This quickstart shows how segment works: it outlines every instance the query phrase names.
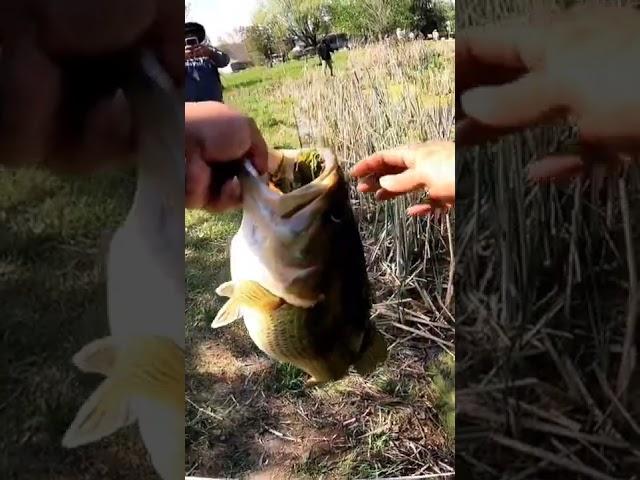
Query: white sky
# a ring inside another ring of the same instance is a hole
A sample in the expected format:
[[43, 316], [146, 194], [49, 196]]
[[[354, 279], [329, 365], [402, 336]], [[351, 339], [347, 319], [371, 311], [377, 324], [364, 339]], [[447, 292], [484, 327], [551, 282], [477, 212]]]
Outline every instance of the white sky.
[[250, 25], [253, 14], [259, 5], [261, 0], [190, 0], [191, 5], [190, 12], [185, 21], [194, 21], [200, 23], [204, 26], [211, 41], [215, 42], [230, 33], [238, 27]]

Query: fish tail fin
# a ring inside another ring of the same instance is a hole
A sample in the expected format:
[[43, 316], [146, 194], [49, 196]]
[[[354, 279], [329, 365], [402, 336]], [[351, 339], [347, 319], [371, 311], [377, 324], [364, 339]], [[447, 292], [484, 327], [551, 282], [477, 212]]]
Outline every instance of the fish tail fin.
[[123, 427], [130, 425], [134, 420], [130, 406], [129, 397], [122, 385], [108, 377], [93, 393], [80, 409], [76, 417], [63, 437], [62, 444], [66, 448], [73, 448], [97, 441], [114, 433]]
[[387, 344], [383, 336], [378, 330], [374, 328], [372, 337], [367, 348], [365, 350], [354, 366], [357, 372], [361, 375], [366, 375], [371, 373], [376, 369], [378, 365], [386, 360], [388, 355], [387, 348]]

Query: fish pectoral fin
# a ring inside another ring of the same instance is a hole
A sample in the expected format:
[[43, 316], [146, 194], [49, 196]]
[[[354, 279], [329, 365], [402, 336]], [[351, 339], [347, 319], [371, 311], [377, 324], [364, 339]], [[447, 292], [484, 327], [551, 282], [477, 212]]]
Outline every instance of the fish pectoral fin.
[[230, 281], [222, 284], [216, 289], [216, 294], [219, 296], [230, 298], [229, 299], [218, 312], [211, 325], [212, 328], [220, 328], [233, 322], [241, 317], [239, 304], [234, 297], [235, 287], [234, 282]]
[[63, 437], [62, 444], [64, 448], [73, 448], [95, 442], [112, 434], [120, 429], [129, 425], [135, 420], [131, 410], [128, 395], [114, 383], [111, 379], [107, 379], [100, 385], [83, 405], [69, 428]]
[[221, 284], [216, 290], [216, 294], [219, 296], [231, 298], [233, 296], [234, 290], [234, 283], [231, 281]]
[[386, 360], [388, 355], [386, 341], [379, 331], [375, 330], [369, 345], [358, 360], [354, 365], [357, 372], [361, 375], [367, 375], [373, 372], [378, 366], [378, 365]]
[[266, 312], [271, 312], [283, 305], [284, 301], [277, 296], [255, 281], [243, 281], [237, 283], [234, 293], [234, 299], [241, 305]]
[[[284, 301], [262, 286], [258, 283], [253, 281], [242, 281], [234, 283], [231, 297], [220, 310], [211, 324], [211, 328], [219, 328], [229, 324], [242, 317], [240, 310], [243, 307], [253, 308], [265, 312], [271, 312], [283, 305]], [[224, 284], [217, 290], [229, 292], [229, 287]]]
[[211, 328], [219, 328], [227, 325], [241, 318], [240, 308], [240, 304], [233, 297], [226, 302], [218, 312], [216, 316], [211, 324]]
[[117, 356], [117, 347], [112, 337], [106, 337], [89, 343], [74, 355], [72, 362], [77, 368], [86, 373], [99, 373], [108, 377], [113, 370]]

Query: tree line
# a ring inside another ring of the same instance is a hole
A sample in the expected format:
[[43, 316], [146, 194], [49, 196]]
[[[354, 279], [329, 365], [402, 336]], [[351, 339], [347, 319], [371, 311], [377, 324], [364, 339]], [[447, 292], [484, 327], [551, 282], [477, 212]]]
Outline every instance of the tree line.
[[297, 43], [303, 47], [315, 47], [322, 38], [329, 33], [343, 33], [354, 39], [369, 41], [376, 40], [394, 33], [398, 28], [407, 31], [419, 32], [426, 36], [434, 30], [444, 31], [446, 22], [450, 22], [451, 28], [455, 23], [455, 7], [451, 0], [265, 0], [255, 14], [251, 26], [240, 29], [238, 33], [255, 61], [262, 63], [276, 55], [287, 54]]

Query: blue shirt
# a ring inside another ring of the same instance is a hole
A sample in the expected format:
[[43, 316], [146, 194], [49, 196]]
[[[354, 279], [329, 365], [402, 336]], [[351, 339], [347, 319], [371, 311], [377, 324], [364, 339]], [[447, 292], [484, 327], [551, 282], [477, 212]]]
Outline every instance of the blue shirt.
[[192, 102], [215, 101], [222, 102], [223, 97], [222, 92], [222, 85], [219, 72], [216, 66], [212, 60], [200, 58], [199, 59], [189, 60], [185, 61], [185, 102]]

